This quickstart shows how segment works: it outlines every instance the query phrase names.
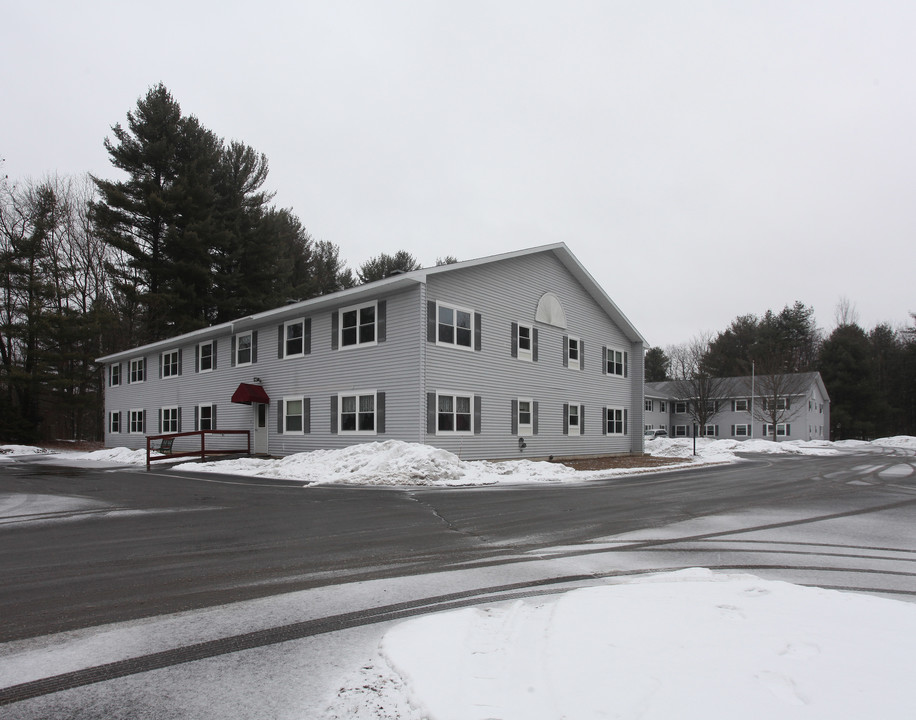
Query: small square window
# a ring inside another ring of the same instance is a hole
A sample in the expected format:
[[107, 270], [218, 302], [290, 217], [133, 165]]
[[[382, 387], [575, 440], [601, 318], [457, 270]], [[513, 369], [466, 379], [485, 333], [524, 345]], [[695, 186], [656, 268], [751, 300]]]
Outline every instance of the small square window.
[[735, 411], [748, 411], [748, 399], [738, 399], [734, 401], [735, 408], [734, 406]]

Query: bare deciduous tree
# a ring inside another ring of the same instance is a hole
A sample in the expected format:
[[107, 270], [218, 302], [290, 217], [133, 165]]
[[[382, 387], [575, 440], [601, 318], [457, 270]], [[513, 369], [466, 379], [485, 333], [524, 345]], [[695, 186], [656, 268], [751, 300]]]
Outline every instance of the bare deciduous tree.
[[722, 410], [720, 404], [725, 394], [726, 382], [723, 378], [715, 377], [709, 372], [704, 361], [709, 349], [711, 338], [708, 334], [701, 334], [682, 345], [669, 347], [667, 354], [670, 359], [670, 370], [673, 380], [673, 387], [679, 399], [687, 401], [687, 411], [699, 429], [700, 435], [706, 435], [706, 428]]

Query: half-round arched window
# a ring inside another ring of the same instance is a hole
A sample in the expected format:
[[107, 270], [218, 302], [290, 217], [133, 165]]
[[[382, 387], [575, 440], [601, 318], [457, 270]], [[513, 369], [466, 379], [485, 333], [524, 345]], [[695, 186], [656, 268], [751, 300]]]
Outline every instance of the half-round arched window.
[[543, 294], [539, 300], [535, 317], [536, 321], [565, 329], [567, 326], [567, 320], [565, 312], [558, 298], [551, 291]]

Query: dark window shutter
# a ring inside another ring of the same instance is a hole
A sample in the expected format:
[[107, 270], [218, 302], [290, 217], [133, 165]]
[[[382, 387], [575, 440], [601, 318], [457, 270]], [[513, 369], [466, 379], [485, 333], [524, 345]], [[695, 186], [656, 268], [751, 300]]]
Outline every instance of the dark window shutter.
[[791, 426], [790, 424], [786, 424], [786, 436], [792, 435], [791, 434]]
[[569, 433], [569, 404], [564, 402], [563, 407], [563, 433], [568, 436]]
[[[212, 369], [216, 371], [217, 365], [217, 356], [218, 340], [214, 339], [212, 342], [212, 349], [211, 353], [212, 363]], [[214, 410], [215, 412], [215, 405]]]
[[[182, 359], [183, 353], [182, 349], [178, 349], [178, 375], [181, 376], [182, 374]], [[179, 412], [180, 414], [180, 410], [179, 408]]]
[[474, 313], [474, 351], [481, 351], [481, 325], [482, 317], [480, 313]]
[[331, 316], [332, 334], [331, 344], [332, 350], [339, 350], [339, 311], [334, 311]]
[[436, 307], [436, 302], [431, 300], [427, 302], [427, 341], [430, 342], [435, 343], [437, 338], [437, 334], [436, 330], [437, 326]]
[[436, 393], [430, 391], [427, 395], [427, 434], [434, 435], [437, 430], [437, 418]]
[[562, 335], [562, 361], [563, 367], [568, 367], [568, 359], [569, 339], [568, 335]]
[[283, 434], [284, 428], [284, 407], [285, 403], [281, 398], [277, 402], [277, 434]]
[[141, 431], [145, 433], [147, 432], [148, 425], [147, 420], [147, 411], [145, 408], [142, 412], [142, 426]]
[[608, 350], [606, 346], [602, 346], [602, 374], [607, 374], [607, 362]]
[[251, 360], [252, 364], [257, 363], [258, 359], [258, 331], [256, 330], [251, 333], [251, 344], [252, 348], [251, 353]]
[[159, 357], [159, 378], [162, 379], [163, 362], [162, 361], [162, 354], [160, 353], [158, 357]]
[[585, 435], [585, 408], [584, 404], [579, 406], [579, 426], [580, 434]]
[[231, 365], [233, 368], [236, 364], [236, 348], [237, 340], [236, 336], [232, 336], [231, 340], [230, 351], [230, 359]]
[[212, 404], [211, 409], [211, 429], [217, 429], [217, 406]]
[[734, 437], [735, 435], [735, 425], [731, 425], [731, 436]]
[[303, 341], [303, 350], [304, 354], [311, 354], [311, 318], [307, 318], [304, 320]]
[[[195, 345], [195, 352], [194, 369], [195, 373], [199, 371], [200, 360], [199, 362], [200, 355], [200, 344]], [[196, 420], [195, 423], [196, 425]]]
[[623, 420], [624, 428], [623, 426], [624, 435], [628, 435], [628, 409], [624, 407], [623, 412]]
[[180, 406], [178, 409], [178, 432], [182, 432], [182, 410]]
[[532, 351], [533, 355], [533, 361], [536, 362], [538, 361], [538, 329], [534, 328], [533, 331]]
[[385, 392], [378, 392], [376, 395], [376, 432], [379, 434], [385, 434]]
[[624, 351], [623, 355], [623, 359], [624, 367], [623, 369], [625, 378], [628, 377], [628, 353]]
[[474, 434], [478, 435], [482, 433], [481, 423], [482, 419], [482, 401], [481, 396], [475, 394], [474, 399]]
[[518, 401], [514, 399], [511, 402], [511, 434], [514, 435], [518, 434]]
[[303, 432], [308, 435], [311, 431], [311, 405], [310, 398], [303, 398]]
[[332, 395], [330, 399], [330, 428], [331, 434], [338, 434], [338, 395]]
[[511, 335], [510, 342], [511, 352], [510, 350], [511, 357], [516, 358], [518, 357], [518, 323], [512, 322], [511, 325]]
[[608, 408], [603, 406], [602, 411], [602, 435], [607, 435], [608, 429]]
[[584, 342], [580, 339], [578, 344], [579, 356], [579, 369], [584, 371]]
[[278, 336], [277, 347], [277, 355], [278, 359], [282, 359], [284, 355], [285, 325], [282, 323], [278, 325], [277, 332]]
[[377, 312], [376, 316], [377, 328], [377, 342], [386, 342], [387, 326], [386, 309], [388, 301], [382, 300], [377, 303]]
[[532, 404], [532, 419], [533, 427], [532, 429], [533, 435], [537, 435], [539, 430], [538, 425], [538, 402], [534, 401]]
[[162, 410], [161, 408], [157, 410], [158, 414], [158, 427], [157, 431], [158, 433], [162, 433]]
[[200, 430], [200, 414], [199, 407], [195, 405], [194, 410], [194, 431]]

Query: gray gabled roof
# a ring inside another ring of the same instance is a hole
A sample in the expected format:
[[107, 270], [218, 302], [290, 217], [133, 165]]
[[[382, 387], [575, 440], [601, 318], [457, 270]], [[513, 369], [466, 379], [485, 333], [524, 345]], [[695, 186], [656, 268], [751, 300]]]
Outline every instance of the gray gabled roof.
[[644, 338], [568, 248], [563, 242], [407, 272], [333, 293], [290, 304], [131, 349], [107, 355], [95, 361], [101, 363], [125, 359], [150, 352], [160, 352], [187, 343], [201, 341], [227, 334], [233, 334], [271, 322], [279, 322], [327, 308], [356, 303], [363, 299], [417, 284], [424, 284], [430, 275], [442, 274], [541, 253], [549, 253], [555, 256], [596, 302], [621, 329], [630, 341], [645, 343]]

